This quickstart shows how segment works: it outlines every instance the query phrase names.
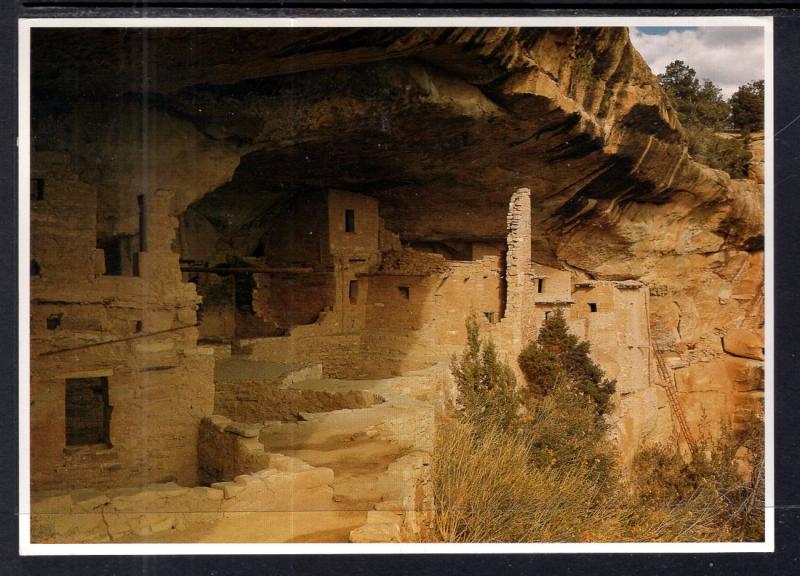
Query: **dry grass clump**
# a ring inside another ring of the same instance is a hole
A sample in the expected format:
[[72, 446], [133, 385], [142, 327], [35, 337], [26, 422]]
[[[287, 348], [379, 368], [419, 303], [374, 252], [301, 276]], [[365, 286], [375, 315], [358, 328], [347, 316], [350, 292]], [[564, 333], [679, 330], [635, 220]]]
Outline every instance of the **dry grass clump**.
[[737, 434], [725, 429], [716, 441], [705, 434], [696, 450], [687, 459], [680, 454], [674, 444], [669, 446], [658, 444], [649, 446], [641, 450], [634, 459], [631, 484], [639, 503], [651, 509], [656, 516], [683, 510], [691, 518], [696, 517], [695, 507], [707, 511], [712, 517], [712, 527], [702, 539], [717, 541], [760, 541], [764, 539], [764, 452], [763, 421], [755, 415]]
[[607, 525], [605, 514], [597, 504], [602, 498], [602, 484], [595, 481], [588, 470], [578, 470], [573, 475], [563, 468], [551, 467], [541, 468], [531, 463], [525, 441], [498, 428], [490, 428], [477, 432], [473, 424], [451, 419], [439, 427], [435, 455], [434, 491], [437, 503], [436, 532], [441, 541], [453, 542], [591, 541], [597, 528]]

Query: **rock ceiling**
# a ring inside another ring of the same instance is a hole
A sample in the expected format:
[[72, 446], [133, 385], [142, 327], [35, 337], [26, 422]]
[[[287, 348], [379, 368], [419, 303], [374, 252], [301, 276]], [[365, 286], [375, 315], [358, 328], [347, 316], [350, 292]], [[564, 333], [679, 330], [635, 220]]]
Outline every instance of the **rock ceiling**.
[[763, 191], [751, 181], [737, 181], [692, 161], [686, 153], [682, 131], [655, 78], [629, 42], [626, 29], [293, 29], [35, 30], [33, 39], [34, 135], [37, 148], [70, 150], [83, 178], [101, 188], [100, 228], [117, 233], [129, 223], [122, 200], [149, 186], [174, 188], [179, 199], [178, 212], [188, 209], [208, 219], [222, 233], [236, 234], [249, 228], [268, 226], [274, 205], [284, 198], [333, 187], [378, 197], [387, 226], [411, 241], [488, 240], [504, 238], [507, 201], [516, 187], [531, 187], [534, 205], [534, 253], [538, 260], [570, 266], [601, 278], [641, 277], [649, 260], [668, 254], [701, 254], [757, 245], [762, 232]]

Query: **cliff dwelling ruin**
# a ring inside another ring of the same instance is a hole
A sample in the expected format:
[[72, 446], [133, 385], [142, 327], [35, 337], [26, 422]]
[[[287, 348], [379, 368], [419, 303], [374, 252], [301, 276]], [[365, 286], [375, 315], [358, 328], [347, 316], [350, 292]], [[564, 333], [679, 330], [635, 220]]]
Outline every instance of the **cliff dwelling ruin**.
[[33, 29], [32, 46], [30, 462], [33, 542], [148, 542], [425, 541], [431, 507], [428, 477], [437, 412], [454, 394], [449, 362], [466, 343], [465, 319], [473, 313], [510, 365], [548, 316], [561, 309], [573, 334], [591, 343], [591, 356], [617, 384], [611, 431], [625, 463], [646, 440], [693, 444], [703, 421], [740, 427], [748, 414], [762, 411], [764, 383], [763, 165], [755, 154], [748, 179], [735, 179], [691, 160], [675, 112], [623, 28], [493, 29]]

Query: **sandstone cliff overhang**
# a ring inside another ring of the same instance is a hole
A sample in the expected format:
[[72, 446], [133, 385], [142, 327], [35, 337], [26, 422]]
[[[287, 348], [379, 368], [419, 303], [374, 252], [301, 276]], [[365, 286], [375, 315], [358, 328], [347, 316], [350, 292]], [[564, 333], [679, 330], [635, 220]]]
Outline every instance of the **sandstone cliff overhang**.
[[682, 129], [655, 77], [632, 46], [626, 28], [410, 28], [294, 29], [148, 29], [34, 30], [33, 43], [34, 120], [39, 148], [66, 148], [78, 158], [83, 178], [102, 189], [97, 221], [102, 234], [123, 234], [127, 222], [116, 201], [150, 184], [176, 191], [178, 213], [188, 210], [208, 221], [219, 233], [242, 241], [247, 252], [250, 230], [268, 225], [281, 198], [326, 188], [345, 189], [379, 198], [387, 226], [407, 241], [468, 241], [502, 239], [508, 198], [517, 187], [531, 187], [534, 208], [533, 254], [539, 261], [566, 264], [602, 279], [639, 278], [648, 267], [648, 260], [666, 254], [710, 253], [728, 248], [759, 249], [763, 231], [763, 192], [753, 181], [732, 181], [727, 174], [695, 163], [687, 154]]

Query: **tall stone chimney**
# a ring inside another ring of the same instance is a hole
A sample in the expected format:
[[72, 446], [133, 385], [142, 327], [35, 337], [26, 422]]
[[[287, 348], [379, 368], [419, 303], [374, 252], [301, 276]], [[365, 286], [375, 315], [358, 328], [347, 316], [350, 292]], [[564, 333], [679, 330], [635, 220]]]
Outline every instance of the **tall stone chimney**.
[[506, 285], [504, 320], [511, 325], [513, 346], [518, 351], [525, 344], [524, 340], [530, 336], [528, 327], [532, 319], [532, 309], [534, 301], [531, 262], [531, 209], [530, 188], [520, 188], [511, 197], [507, 219]]

